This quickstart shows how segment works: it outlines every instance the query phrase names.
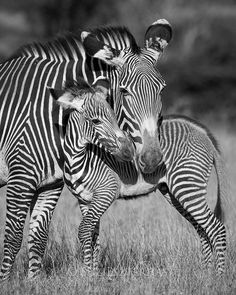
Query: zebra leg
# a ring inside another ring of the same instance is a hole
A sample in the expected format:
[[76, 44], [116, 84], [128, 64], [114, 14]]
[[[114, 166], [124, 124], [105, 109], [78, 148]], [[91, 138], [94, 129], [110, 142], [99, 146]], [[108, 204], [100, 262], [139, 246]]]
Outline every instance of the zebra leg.
[[166, 183], [159, 183], [158, 188], [167, 201], [187, 220], [193, 225], [200, 237], [202, 252], [204, 259], [204, 264], [208, 266], [210, 266], [212, 261], [212, 247], [210, 242], [205, 232], [199, 227], [197, 223], [193, 218], [183, 207], [178, 201], [170, 192], [168, 187]]
[[212, 253], [212, 249], [216, 254], [216, 264], [218, 273], [220, 274], [224, 272], [225, 264], [226, 239], [226, 232], [225, 227], [222, 222], [218, 219], [205, 202], [205, 205], [203, 202], [202, 212], [201, 216], [199, 213], [191, 212], [191, 214], [196, 222], [198, 223], [199, 227], [203, 229], [205, 232], [209, 241], [207, 246], [206, 238], [202, 244], [202, 251], [205, 256], [205, 262], [209, 262], [210, 252]]
[[10, 175], [9, 179], [10, 179], [7, 186], [6, 211], [5, 236], [4, 241], [4, 251], [3, 258], [0, 275], [0, 280], [4, 280], [9, 278], [14, 261], [16, 256], [20, 249], [23, 238], [23, 231], [26, 218], [29, 207], [31, 202], [34, 195], [33, 184], [27, 183], [25, 179], [16, 179]]
[[[217, 268], [219, 273], [224, 272], [224, 253], [226, 249], [226, 234], [224, 226], [216, 217], [210, 210], [207, 204], [205, 199], [206, 191], [202, 188], [196, 188], [196, 185], [188, 186], [188, 193], [186, 196], [183, 194], [177, 199], [169, 190], [168, 185], [161, 183], [159, 186], [160, 191], [161, 191], [170, 204], [174, 206], [180, 214], [184, 217], [193, 225], [200, 237], [202, 248], [202, 252], [204, 256], [204, 262], [208, 265], [210, 265], [212, 260], [212, 251], [215, 250], [217, 257]], [[189, 198], [191, 194], [189, 194], [190, 190], [189, 191], [190, 186], [192, 189], [192, 198]], [[174, 187], [179, 187], [176, 183]]]
[[93, 268], [94, 270], [98, 270], [99, 260], [100, 248], [99, 233], [100, 225], [100, 221], [98, 221], [95, 227], [92, 237], [92, 249], [93, 253], [92, 254], [93, 264]]
[[212, 245], [207, 236], [206, 237], [206, 233], [201, 230], [200, 233], [198, 231], [198, 229], [196, 229], [199, 234], [200, 237], [201, 245], [201, 250], [203, 259], [203, 263], [208, 267], [210, 268], [212, 264], [213, 256], [213, 250]]
[[99, 227], [99, 221], [104, 212], [107, 210], [117, 195], [117, 185], [114, 189], [110, 188], [111, 189], [100, 189], [95, 192], [93, 198], [92, 202], [90, 204], [87, 212], [83, 218], [81, 223], [79, 227], [79, 231], [78, 235], [82, 246], [83, 257], [83, 261], [84, 265], [87, 270], [92, 270], [93, 264], [93, 257], [98, 257], [99, 246], [97, 238], [98, 238], [96, 231]]
[[[93, 270], [97, 270], [98, 268], [99, 258], [100, 250], [99, 235], [100, 221], [98, 221], [96, 225], [93, 233], [92, 234], [92, 240], [91, 244], [92, 250], [92, 259], [91, 257], [92, 262], [92, 266]], [[87, 213], [89, 208], [88, 205], [87, 205], [80, 203], [80, 208], [83, 218], [85, 217]]]
[[56, 205], [59, 198], [61, 194], [64, 184], [62, 180], [50, 185], [50, 188], [47, 186], [40, 188], [37, 192], [37, 198], [35, 203], [31, 210], [28, 241], [29, 263], [28, 278], [32, 278], [36, 276], [40, 271], [42, 260], [46, 246], [48, 238], [49, 225]]

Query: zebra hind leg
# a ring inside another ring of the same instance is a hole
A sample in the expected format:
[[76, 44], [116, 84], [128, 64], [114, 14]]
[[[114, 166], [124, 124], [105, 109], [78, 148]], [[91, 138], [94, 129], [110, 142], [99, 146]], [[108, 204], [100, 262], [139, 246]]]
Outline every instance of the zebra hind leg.
[[182, 195], [180, 199], [175, 198], [174, 194], [170, 193], [169, 189], [167, 185], [163, 183], [159, 185], [160, 192], [161, 191], [170, 204], [174, 206], [180, 214], [184, 217], [193, 225], [197, 232], [200, 238], [204, 260], [204, 263], [209, 266], [212, 262], [212, 257], [213, 249], [216, 254], [216, 260], [218, 273], [222, 273], [224, 270], [225, 259], [226, 241], [226, 234], [224, 225], [222, 224], [210, 210], [210, 209], [206, 203], [205, 197], [206, 191], [201, 190], [201, 194], [196, 194], [196, 189], [193, 189], [194, 194], [194, 201], [191, 202], [193, 206], [187, 204], [188, 198]]
[[202, 243], [203, 253], [205, 256], [205, 261], [208, 261], [208, 257], [210, 256], [210, 251], [212, 254], [212, 249], [216, 255], [216, 266], [218, 274], [222, 274], [225, 270], [225, 263], [226, 241], [226, 230], [224, 225], [223, 224], [215, 215], [210, 209], [207, 204], [205, 204], [204, 213], [203, 217], [197, 216], [193, 216], [194, 220], [196, 220], [199, 225], [204, 229], [207, 236], [210, 242], [211, 243], [207, 245], [204, 239]]
[[[206, 234], [210, 242], [211, 247], [216, 254], [216, 262], [217, 272], [220, 274], [224, 272], [225, 264], [226, 239], [226, 231], [224, 226], [221, 222], [210, 209], [206, 202], [205, 196], [207, 192], [199, 191], [198, 197], [196, 194], [196, 189], [197, 188], [193, 189], [194, 195], [194, 201], [191, 201], [191, 205], [187, 204], [188, 202], [188, 197], [185, 201], [184, 197], [179, 198], [179, 201], [185, 210], [193, 217], [194, 221], [198, 224], [199, 228], [202, 228]], [[211, 250], [206, 247], [206, 250], [203, 249], [203, 253], [208, 256]], [[206, 262], [209, 258], [206, 256]], [[204, 243], [203, 247], [207, 246]]]
[[187, 220], [192, 224], [200, 237], [201, 246], [203, 258], [204, 265], [208, 266], [207, 267], [211, 266], [212, 262], [212, 253], [213, 251], [211, 243], [205, 232], [197, 223], [189, 213], [183, 207], [178, 201], [170, 192], [168, 187], [166, 183], [163, 182], [158, 185], [158, 188], [167, 201]]
[[48, 238], [48, 234], [50, 222], [55, 208], [58, 200], [60, 196], [64, 185], [62, 181], [59, 181], [54, 184], [50, 184], [50, 189], [49, 186], [40, 188], [37, 193], [38, 195], [35, 203], [31, 210], [29, 230], [28, 241], [29, 263], [28, 278], [31, 279], [39, 274], [41, 268], [42, 260], [45, 250]]
[[191, 223], [197, 232], [200, 238], [201, 245], [201, 249], [203, 260], [203, 264], [207, 266], [209, 268], [211, 267], [213, 258], [213, 249], [212, 244], [205, 230], [199, 225], [188, 211], [183, 208], [180, 203], [176, 200], [172, 194], [170, 194], [170, 198], [172, 202], [173, 205], [176, 209], [185, 219]]

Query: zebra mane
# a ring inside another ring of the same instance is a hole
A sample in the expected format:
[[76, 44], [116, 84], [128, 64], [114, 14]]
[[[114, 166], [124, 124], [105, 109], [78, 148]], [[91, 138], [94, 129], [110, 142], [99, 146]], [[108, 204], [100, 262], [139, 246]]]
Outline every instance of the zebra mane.
[[[82, 54], [80, 52], [82, 45], [80, 36], [82, 31], [83, 30], [79, 30], [74, 33], [66, 33], [51, 40], [44, 42], [34, 42], [30, 44], [25, 45], [19, 48], [8, 60], [19, 57], [24, 56], [42, 57], [53, 58], [58, 58], [58, 53], [63, 58], [67, 58], [73, 60]], [[89, 31], [94, 34], [102, 41], [117, 49], [123, 49], [129, 47], [133, 52], [138, 54], [140, 50], [133, 36], [126, 27], [114, 27], [108, 26], [110, 27], [103, 27], [90, 30]]]
[[94, 88], [89, 84], [81, 77], [82, 78], [78, 77], [76, 81], [74, 80], [67, 80], [65, 83], [64, 90], [69, 92], [74, 96], [79, 96], [86, 93], [90, 93], [94, 94], [95, 92]]
[[23, 46], [18, 49], [10, 58], [11, 59], [23, 56], [45, 57], [45, 56], [49, 58], [57, 56], [59, 52], [62, 57], [70, 59], [74, 59], [75, 55], [80, 56], [80, 46], [82, 46], [80, 36], [80, 34], [70, 33], [66, 33], [62, 35], [59, 35], [52, 39], [44, 42], [34, 42]]
[[112, 27], [114, 26], [106, 26], [108, 27], [103, 27], [94, 29], [89, 31], [95, 35], [102, 41], [114, 48], [119, 50], [122, 49], [129, 48], [133, 53], [138, 54], [139, 54], [141, 50], [139, 46], [138, 46], [134, 37], [126, 27], [120, 26]]

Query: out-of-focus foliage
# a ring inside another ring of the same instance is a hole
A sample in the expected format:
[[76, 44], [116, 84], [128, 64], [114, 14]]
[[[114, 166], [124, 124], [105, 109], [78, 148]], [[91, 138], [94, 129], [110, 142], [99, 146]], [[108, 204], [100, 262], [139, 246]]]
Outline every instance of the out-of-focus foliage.
[[126, 25], [134, 35], [139, 44], [143, 46], [143, 37], [146, 29], [152, 22], [159, 18], [167, 18], [173, 26], [174, 36], [160, 63], [160, 69], [167, 83], [167, 87], [163, 94], [163, 102], [165, 111], [182, 113], [200, 118], [207, 117], [212, 120], [227, 121], [231, 124], [236, 124], [236, 42], [235, 34], [236, 20], [236, 5], [234, 0], [228, 0], [224, 1], [218, 0], [213, 1], [209, 0], [122, 0], [118, 1], [104, 0], [95, 1], [91, 0], [1, 0], [0, 19], [0, 59], [2, 60], [11, 54], [20, 46], [28, 42], [47, 39], [59, 33], [66, 31], [74, 31], [80, 28], [87, 28], [109, 24]]

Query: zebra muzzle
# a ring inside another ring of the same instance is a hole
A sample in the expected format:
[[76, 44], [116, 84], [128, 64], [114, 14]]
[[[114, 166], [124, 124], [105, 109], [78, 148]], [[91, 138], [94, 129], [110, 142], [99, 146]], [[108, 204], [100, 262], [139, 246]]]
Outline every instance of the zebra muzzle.
[[140, 155], [139, 160], [139, 166], [143, 173], [151, 173], [155, 171], [162, 161], [163, 157], [161, 151], [155, 150], [157, 151], [149, 150], [144, 153]]
[[114, 155], [118, 156], [120, 158], [125, 161], [130, 161], [133, 159], [134, 155], [134, 148], [133, 144], [131, 140], [128, 136], [124, 136], [126, 137], [118, 137], [117, 141], [117, 145], [118, 147]]

